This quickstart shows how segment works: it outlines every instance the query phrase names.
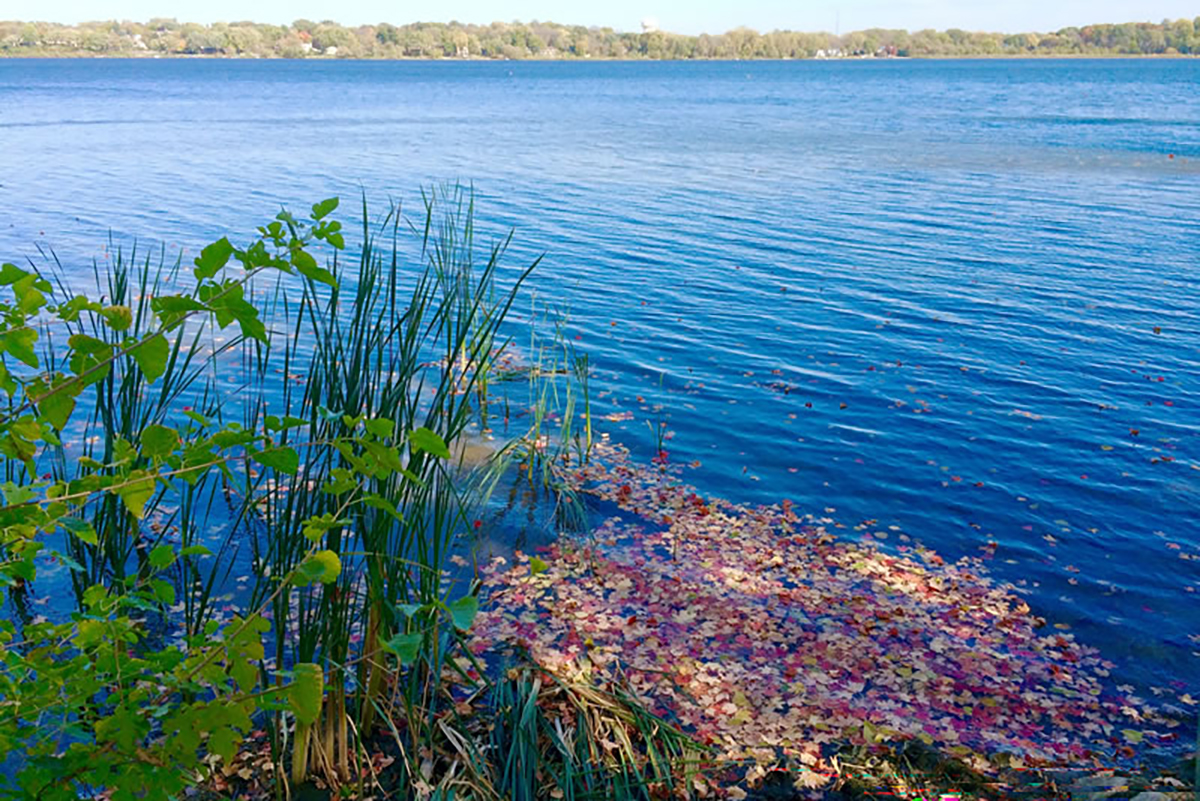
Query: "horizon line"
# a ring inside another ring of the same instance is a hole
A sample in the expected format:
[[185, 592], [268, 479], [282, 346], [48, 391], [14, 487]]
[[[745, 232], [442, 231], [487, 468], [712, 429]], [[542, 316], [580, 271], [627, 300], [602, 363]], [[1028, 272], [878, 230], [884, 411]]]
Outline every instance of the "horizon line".
[[[608, 25], [565, 23], [547, 19], [511, 20], [496, 19], [489, 22], [465, 22], [456, 19], [445, 22], [430, 20], [414, 20], [406, 22], [391, 22], [383, 19], [376, 22], [346, 23], [327, 18], [321, 20], [299, 17], [285, 23], [261, 21], [247, 18], [201, 22], [181, 20], [177, 17], [157, 16], [143, 20], [121, 17], [83, 19], [73, 22], [30, 19], [0, 19], [0, 23], [61, 25], [68, 27], [109, 23], [128, 23], [148, 26], [151, 22], [168, 21], [181, 25], [197, 25], [210, 28], [214, 26], [262, 25], [278, 27], [294, 28], [297, 23], [331, 24], [349, 29], [390, 25], [395, 27], [432, 26], [488, 27], [496, 25], [548, 25], [569, 28], [581, 28], [591, 31], [609, 31], [622, 34], [657, 33], [688, 38], [697, 38], [703, 36], [721, 36], [738, 31], [750, 31], [760, 35], [770, 33], [820, 34], [838, 37], [869, 31], [905, 32], [909, 34], [931, 31], [942, 33], [953, 31], [978, 34], [999, 34], [1012, 35], [1059, 32], [1074, 29], [1080, 30], [1100, 26], [1147, 25], [1160, 26], [1181, 21], [1194, 22], [1190, 17], [1166, 18], [1157, 22], [1149, 20], [1128, 20], [1117, 22], [1091, 22], [1044, 29], [1006, 30], [973, 29], [954, 26], [942, 28], [924, 27], [920, 28], [872, 26], [852, 29], [845, 34], [824, 30], [777, 27], [766, 29], [755, 28], [748, 25], [738, 25], [723, 31], [704, 31], [692, 34], [676, 32], [643, 22], [641, 31]], [[1195, 19], [1200, 20], [1200, 13]]]

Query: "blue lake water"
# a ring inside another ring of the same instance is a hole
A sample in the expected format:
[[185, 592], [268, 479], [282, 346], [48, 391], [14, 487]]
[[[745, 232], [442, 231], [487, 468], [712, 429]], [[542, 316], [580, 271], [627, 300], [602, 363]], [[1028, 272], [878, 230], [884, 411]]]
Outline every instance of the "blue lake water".
[[1021, 591], [1035, 611], [1104, 650], [1119, 666], [1115, 676], [1147, 687], [1180, 681], [1194, 692], [1200, 677], [1200, 85], [1200, 62], [1186, 60], [710, 63], [456, 63], [0, 60], [0, 258], [14, 262], [52, 246], [69, 271], [89, 272], [109, 237], [161, 241], [174, 253], [253, 226], [285, 204], [301, 207], [329, 194], [413, 203], [422, 183], [472, 181], [487, 225], [518, 228], [511, 266], [547, 252], [534, 284], [539, 296], [571, 306], [571, 334], [592, 358], [597, 412], [635, 416], [602, 427], [649, 458], [656, 446], [650, 424], [663, 421], [672, 435], [665, 446], [701, 491], [747, 502], [791, 501], [844, 524], [846, 537], [881, 531], [889, 547], [910, 536], [947, 557], [988, 556], [992, 573]]

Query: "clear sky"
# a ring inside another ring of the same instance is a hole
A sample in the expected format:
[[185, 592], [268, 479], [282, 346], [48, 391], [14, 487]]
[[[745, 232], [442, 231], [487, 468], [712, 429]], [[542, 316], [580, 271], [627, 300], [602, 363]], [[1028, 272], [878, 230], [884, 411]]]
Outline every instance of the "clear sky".
[[742, 24], [762, 31], [780, 28], [810, 31], [839, 29], [843, 32], [870, 27], [925, 28], [1003, 31], [1042, 31], [1095, 22], [1158, 21], [1200, 15], [1200, 4], [1193, 0], [601, 0], [502, 0], [263, 0], [0, 0], [0, 19], [70, 22], [114, 18], [144, 21], [157, 15], [199, 22], [250, 20], [258, 22], [286, 23], [301, 17], [317, 20], [331, 19], [346, 25], [382, 22], [451, 21], [486, 23], [498, 20], [550, 20], [562, 23], [611, 26], [620, 30], [638, 30], [642, 19], [655, 18], [662, 29], [681, 33], [722, 32]]

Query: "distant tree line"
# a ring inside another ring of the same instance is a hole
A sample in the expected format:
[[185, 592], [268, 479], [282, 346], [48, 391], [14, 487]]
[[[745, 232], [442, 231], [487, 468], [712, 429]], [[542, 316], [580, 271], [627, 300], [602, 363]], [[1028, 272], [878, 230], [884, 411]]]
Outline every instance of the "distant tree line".
[[19, 56], [103, 55], [108, 56], [188, 55], [279, 58], [319, 57], [389, 59], [414, 58], [557, 59], [758, 59], [875, 56], [943, 57], [984, 56], [1146, 55], [1200, 55], [1200, 19], [1097, 25], [1067, 28], [1051, 33], [981, 33], [955, 29], [915, 31], [871, 29], [841, 35], [779, 31], [761, 33], [744, 27], [716, 35], [687, 36], [654, 30], [634, 34], [607, 28], [562, 25], [550, 22], [471, 24], [449, 23], [380, 24], [346, 27], [330, 21], [298, 20], [287, 26], [242, 22], [203, 25], [156, 18], [145, 23], [109, 21], [69, 25], [34, 22], [0, 22], [0, 55]]

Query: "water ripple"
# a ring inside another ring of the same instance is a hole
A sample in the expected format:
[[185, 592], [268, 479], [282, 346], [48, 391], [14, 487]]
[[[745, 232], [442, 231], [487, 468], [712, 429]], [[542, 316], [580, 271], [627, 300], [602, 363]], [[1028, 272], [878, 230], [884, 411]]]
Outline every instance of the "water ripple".
[[106, 238], [161, 241], [172, 255], [246, 228], [279, 208], [334, 194], [420, 206], [413, 189], [434, 180], [475, 181], [485, 238], [518, 228], [511, 263], [549, 254], [532, 284], [539, 296], [571, 307], [570, 333], [592, 358], [597, 412], [633, 411], [635, 420], [605, 426], [645, 455], [655, 446], [646, 422], [662, 419], [672, 433], [671, 458], [698, 465], [687, 478], [703, 490], [749, 502], [786, 498], [852, 527], [861, 521], [927, 543], [951, 559], [996, 542], [993, 570], [1024, 593], [1039, 614], [1067, 623], [1121, 661], [1120, 674], [1148, 684], [1195, 676], [1200, 584], [1200, 201], [1200, 63], [1192, 61], [914, 62], [887, 64], [549, 64], [4, 60], [0, 79], [0, 181], [8, 210], [0, 231], [0, 256], [15, 261], [45, 243], [80, 277], [103, 255]]

